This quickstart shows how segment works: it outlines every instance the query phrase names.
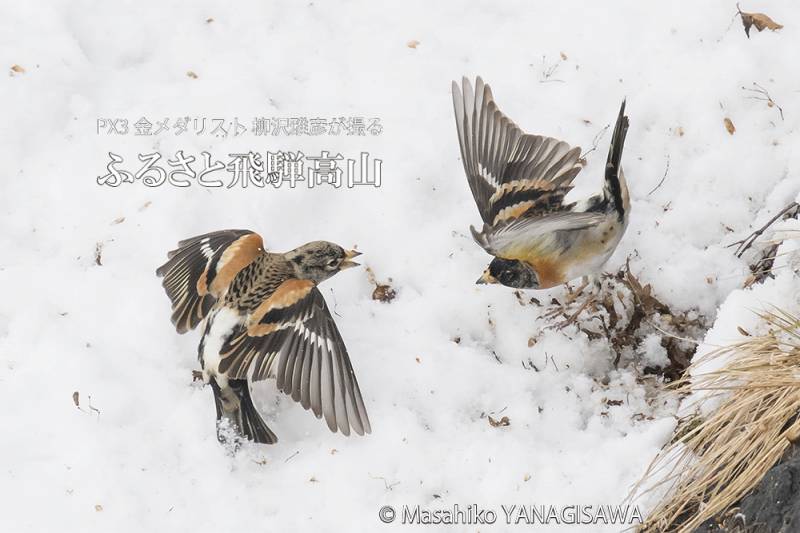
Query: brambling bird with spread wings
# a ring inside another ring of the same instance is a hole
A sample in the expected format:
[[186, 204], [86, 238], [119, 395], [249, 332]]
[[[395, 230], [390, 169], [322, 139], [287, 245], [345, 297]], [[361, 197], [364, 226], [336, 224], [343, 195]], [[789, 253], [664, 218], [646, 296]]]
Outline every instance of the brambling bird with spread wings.
[[464, 77], [461, 88], [453, 81], [452, 90], [456, 122], [463, 163], [470, 187], [484, 223], [481, 232], [471, 226], [472, 235], [479, 245], [494, 258], [477, 283], [497, 283], [519, 289], [547, 289], [579, 277], [597, 273], [615, 250], [627, 227], [630, 203], [626, 182], [620, 164], [628, 123], [623, 101], [612, 136], [605, 172], [603, 191], [582, 202], [566, 202], [565, 197], [572, 188], [571, 184], [581, 169], [579, 148], [550, 137], [526, 134], [497, 107], [489, 86], [478, 77], [474, 91], [469, 81]]
[[248, 382], [275, 378], [278, 389], [327, 422], [331, 431], [349, 435], [351, 428], [360, 436], [371, 431], [364, 403], [346, 348], [318, 285], [342, 270], [359, 265], [351, 260], [360, 253], [323, 241], [313, 241], [286, 253], [272, 253], [265, 250], [261, 236], [249, 230], [222, 230], [183, 240], [168, 254], [169, 260], [157, 270], [172, 305], [172, 322], [181, 335], [203, 323], [203, 333], [198, 350], [204, 382], [212, 386], [216, 408], [218, 440], [226, 443], [225, 426], [230, 427], [241, 436], [259, 443], [274, 443], [278, 440], [253, 405]]

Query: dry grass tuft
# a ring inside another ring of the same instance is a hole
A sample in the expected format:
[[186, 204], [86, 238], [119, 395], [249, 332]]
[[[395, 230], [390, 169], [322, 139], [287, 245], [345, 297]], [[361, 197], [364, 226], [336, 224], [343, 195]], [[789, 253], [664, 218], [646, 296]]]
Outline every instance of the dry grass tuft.
[[667, 487], [667, 496], [654, 508], [641, 531], [678, 532], [691, 531], [710, 518], [721, 518], [730, 513], [739, 502], [781, 458], [791, 443], [798, 439], [800, 426], [797, 416], [800, 411], [800, 318], [779, 310], [760, 313], [770, 331], [760, 336], [749, 336], [733, 345], [721, 348], [693, 362], [691, 370], [700, 372], [700, 366], [712, 361], [723, 364], [719, 369], [693, 376], [691, 371], [672, 386], [678, 394], [706, 391], [692, 406], [698, 409], [708, 402], [722, 402], [708, 418], [689, 417], [689, 422], [679, 426], [674, 440], [655, 459], [633, 491], [631, 497]]

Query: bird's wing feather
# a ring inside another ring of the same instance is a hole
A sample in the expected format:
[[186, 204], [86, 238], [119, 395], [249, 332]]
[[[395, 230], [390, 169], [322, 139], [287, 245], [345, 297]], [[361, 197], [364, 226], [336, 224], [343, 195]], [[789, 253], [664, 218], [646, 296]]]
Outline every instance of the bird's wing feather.
[[507, 259], [534, 260], [538, 255], [550, 251], [540, 249], [553, 242], [553, 238], [561, 232], [585, 229], [601, 223], [605, 218], [604, 213], [586, 212], [559, 211], [538, 217], [526, 218], [520, 218], [498, 227], [492, 227], [485, 225], [481, 234], [471, 227], [473, 235], [478, 243], [490, 254]]
[[474, 92], [470, 82], [464, 77], [461, 88], [453, 81], [452, 90], [456, 123], [463, 163], [470, 187], [482, 218], [486, 224], [494, 225], [528, 214], [538, 212], [541, 206], [537, 200], [543, 195], [549, 196], [548, 205], [556, 195], [560, 202], [570, 189], [570, 184], [581, 169], [579, 164], [580, 148], [550, 137], [526, 134], [499, 109], [493, 98], [490, 87], [478, 77]]
[[172, 322], [180, 334], [196, 327], [207, 315], [212, 306], [225, 291], [237, 273], [251, 262], [263, 249], [263, 239], [257, 234], [248, 230], [223, 230], [190, 238], [179, 242], [178, 248], [168, 253], [169, 260], [155, 271], [158, 276], [163, 276], [163, 286], [172, 303]]
[[358, 384], [345, 345], [322, 295], [313, 282], [293, 279], [286, 281], [251, 314], [247, 322], [231, 335], [222, 348], [219, 370], [234, 378], [249, 377], [254, 380], [262, 380], [274, 375], [279, 389], [307, 409], [311, 409], [318, 418], [324, 416], [330, 429], [348, 435], [351, 428], [359, 435], [372, 432]]

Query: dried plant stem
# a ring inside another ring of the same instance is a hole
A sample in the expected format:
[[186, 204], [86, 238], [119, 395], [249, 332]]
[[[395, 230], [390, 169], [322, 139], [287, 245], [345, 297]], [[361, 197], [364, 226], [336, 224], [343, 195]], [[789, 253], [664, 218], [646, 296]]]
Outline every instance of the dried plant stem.
[[[800, 376], [796, 370], [800, 365], [800, 318], [777, 309], [759, 314], [771, 330], [762, 336], [751, 336], [737, 343], [714, 351], [695, 361], [686, 376], [672, 385], [674, 392], [689, 398], [691, 393], [705, 391], [685, 407], [698, 409], [710, 401], [721, 402], [720, 406], [710, 415], [666, 447], [650, 465], [642, 480], [633, 488], [630, 498], [648, 493], [657, 489], [666, 490], [667, 494], [654, 508], [643, 527], [643, 531], [676, 532], [692, 531], [709, 518], [722, 516], [741, 500], [781, 458], [797, 434], [796, 419], [800, 409]], [[719, 370], [701, 373], [704, 365], [710, 361], [723, 363]]]

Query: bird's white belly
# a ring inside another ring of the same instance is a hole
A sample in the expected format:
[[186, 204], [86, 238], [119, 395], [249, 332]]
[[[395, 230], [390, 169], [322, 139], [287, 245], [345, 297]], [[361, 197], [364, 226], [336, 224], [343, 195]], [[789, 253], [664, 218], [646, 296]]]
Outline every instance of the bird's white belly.
[[576, 254], [576, 259], [567, 271], [566, 279], [571, 280], [587, 275], [601, 272], [604, 265], [616, 249], [626, 229], [627, 219], [623, 222], [615, 215], [609, 217], [606, 221], [584, 231], [580, 238], [574, 245], [576, 249], [585, 252]]
[[205, 383], [209, 382], [210, 378], [214, 377], [217, 383], [221, 387], [227, 387], [227, 376], [219, 373], [218, 369], [221, 358], [220, 352], [225, 341], [233, 329], [242, 319], [242, 315], [235, 311], [228, 308], [223, 307], [213, 312], [207, 319], [210, 321], [210, 326], [203, 340], [203, 347], [201, 356], [203, 364], [203, 376]]

